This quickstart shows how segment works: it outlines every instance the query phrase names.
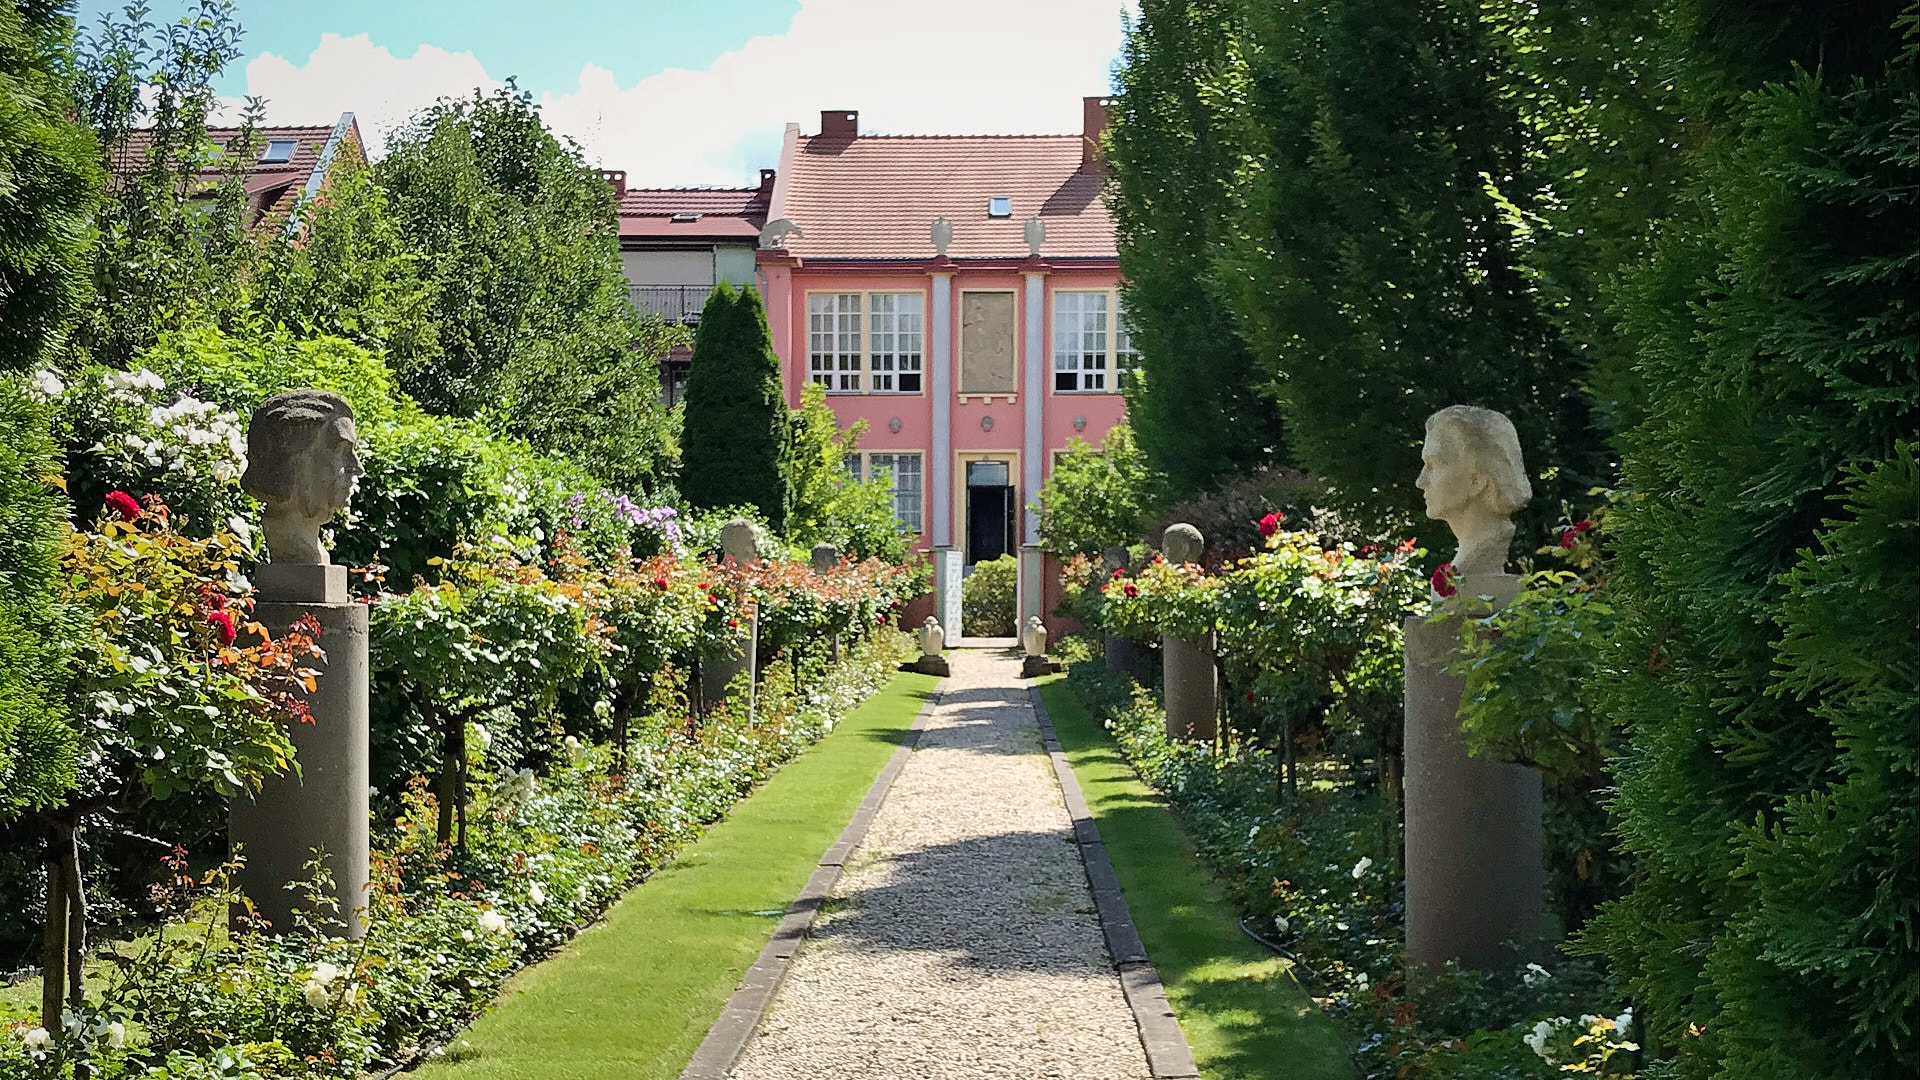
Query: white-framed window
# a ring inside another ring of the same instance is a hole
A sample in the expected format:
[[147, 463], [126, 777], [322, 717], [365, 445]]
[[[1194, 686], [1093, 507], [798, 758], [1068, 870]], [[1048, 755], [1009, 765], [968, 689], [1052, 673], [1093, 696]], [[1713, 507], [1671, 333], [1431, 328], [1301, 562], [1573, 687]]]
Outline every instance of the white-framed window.
[[1111, 294], [1107, 291], [1061, 291], [1054, 292], [1053, 335], [1054, 392], [1097, 392], [1106, 390], [1111, 316]]
[[1115, 299], [1114, 367], [1116, 384], [1115, 389], [1119, 389], [1124, 382], [1138, 367], [1139, 353], [1133, 342], [1133, 333], [1120, 297], [1116, 292]]
[[890, 476], [895, 514], [903, 526], [917, 533], [923, 529], [923, 503], [924, 493], [922, 455], [917, 452], [874, 452], [866, 455], [867, 463], [866, 475], [877, 478], [883, 475]]
[[824, 385], [829, 393], [919, 394], [923, 388], [924, 348], [924, 294], [917, 292], [808, 293], [809, 331], [809, 380]]
[[869, 296], [869, 344], [870, 390], [874, 393], [917, 393], [921, 391], [923, 358], [923, 323], [921, 293], [874, 293]]
[[823, 384], [829, 393], [857, 393], [861, 391], [861, 293], [815, 293], [808, 296], [809, 328], [809, 378], [811, 382]]
[[857, 484], [863, 480], [864, 474], [862, 456], [858, 451], [844, 455], [843, 460], [843, 467], [852, 481]]

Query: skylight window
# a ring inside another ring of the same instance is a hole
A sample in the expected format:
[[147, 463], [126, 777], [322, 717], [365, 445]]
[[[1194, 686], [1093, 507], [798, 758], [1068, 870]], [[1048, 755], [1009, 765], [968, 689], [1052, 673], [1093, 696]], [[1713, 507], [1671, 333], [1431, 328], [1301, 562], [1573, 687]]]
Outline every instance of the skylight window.
[[1010, 196], [993, 196], [989, 198], [988, 212], [989, 218], [1010, 218], [1012, 213]]
[[702, 214], [698, 212], [677, 212], [671, 215], [671, 221], [675, 222], [684, 223], [696, 222], [701, 220]]
[[259, 159], [260, 163], [285, 163], [290, 161], [296, 149], [297, 141], [290, 139], [274, 139], [269, 141]]

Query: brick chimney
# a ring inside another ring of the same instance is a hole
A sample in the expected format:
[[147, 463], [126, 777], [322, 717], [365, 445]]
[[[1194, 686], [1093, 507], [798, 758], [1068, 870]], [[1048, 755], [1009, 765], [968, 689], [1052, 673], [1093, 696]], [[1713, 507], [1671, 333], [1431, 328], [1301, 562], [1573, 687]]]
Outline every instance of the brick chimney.
[[761, 196], [770, 198], [776, 179], [776, 169], [761, 168], [759, 172], [758, 194]]
[[851, 110], [823, 110], [821, 114], [820, 137], [831, 139], [837, 138], [850, 140], [858, 137], [858, 112]]
[[617, 198], [626, 192], [626, 183], [627, 175], [624, 170], [607, 170], [603, 169], [598, 171], [604, 180], [608, 180]]
[[1107, 126], [1109, 97], [1083, 97], [1083, 156], [1078, 172], [1084, 174], [1105, 175], [1107, 170], [1100, 147], [1100, 140]]

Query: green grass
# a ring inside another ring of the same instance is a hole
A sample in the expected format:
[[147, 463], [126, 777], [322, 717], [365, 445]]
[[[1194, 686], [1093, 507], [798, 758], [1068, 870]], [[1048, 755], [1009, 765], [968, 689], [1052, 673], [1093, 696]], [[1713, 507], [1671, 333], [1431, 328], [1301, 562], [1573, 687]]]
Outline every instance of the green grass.
[[1042, 698], [1106, 845], [1139, 932], [1206, 1080], [1351, 1080], [1355, 1073], [1341, 1035], [1294, 977], [1290, 963], [1248, 938], [1237, 925], [1237, 914], [1162, 798], [1138, 778], [1118, 749], [1058, 676], [1041, 681]]
[[677, 1077], [828, 846], [836, 839], [938, 680], [904, 673], [849, 716], [827, 739], [793, 762], [653, 877], [621, 900], [602, 923], [584, 932], [562, 952], [509, 981], [494, 1009], [456, 1039], [446, 1058], [414, 1075], [434, 1080], [633, 1080]]

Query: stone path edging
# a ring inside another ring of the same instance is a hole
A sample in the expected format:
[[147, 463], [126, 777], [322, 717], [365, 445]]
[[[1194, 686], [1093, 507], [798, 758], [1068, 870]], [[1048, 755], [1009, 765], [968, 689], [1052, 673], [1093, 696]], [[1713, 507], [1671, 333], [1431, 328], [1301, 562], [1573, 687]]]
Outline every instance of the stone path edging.
[[725, 1080], [760, 1024], [794, 957], [840, 874], [847, 856], [861, 843], [898, 775], [904, 769], [942, 696], [938, 689], [930, 694], [902, 740], [835, 843], [828, 848], [757, 959], [737, 985], [737, 989], [680, 1075], [680, 1080]]
[[1109, 950], [1121, 980], [1124, 995], [1135, 1018], [1154, 1080], [1197, 1080], [1198, 1072], [1191, 1050], [1165, 996], [1163, 986], [1144, 949], [1102, 839], [1051, 722], [1038, 688], [1029, 686], [1031, 704], [1073, 824], [1076, 843], [1084, 862], [1089, 885]]

